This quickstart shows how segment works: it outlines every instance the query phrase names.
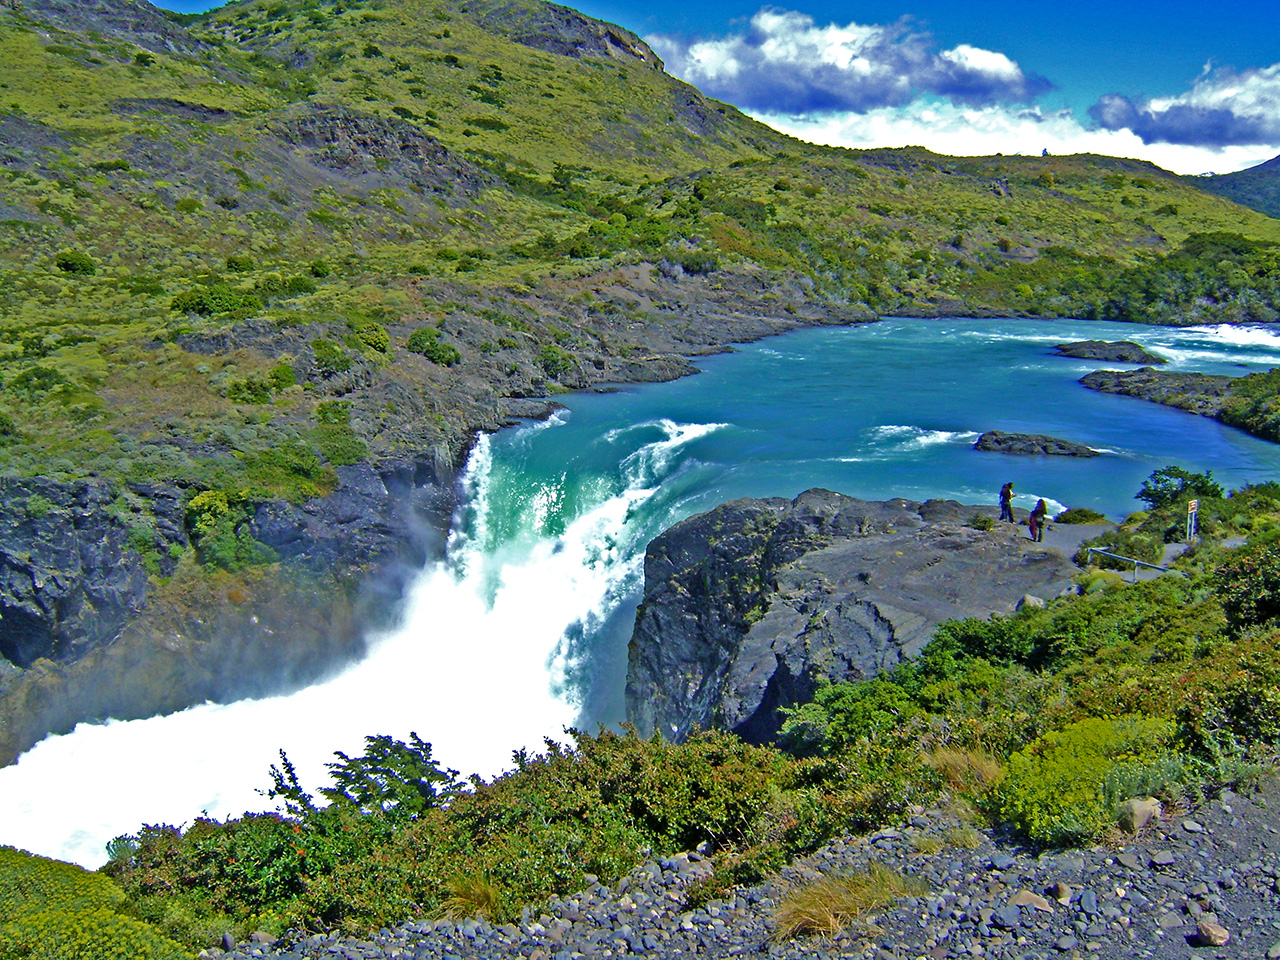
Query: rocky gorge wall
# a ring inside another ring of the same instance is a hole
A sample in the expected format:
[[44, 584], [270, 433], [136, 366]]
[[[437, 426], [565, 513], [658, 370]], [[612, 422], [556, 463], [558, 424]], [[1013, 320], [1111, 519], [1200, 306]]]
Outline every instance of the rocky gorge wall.
[[454, 502], [452, 466], [447, 463], [405, 460], [337, 467], [338, 487], [332, 494], [299, 505], [274, 500], [259, 505], [249, 524], [253, 538], [275, 552], [280, 561], [236, 575], [195, 569], [183, 510], [191, 491], [158, 483], [120, 488], [96, 479], [63, 483], [41, 478], [0, 480], [0, 764], [8, 763], [47, 734], [68, 731], [78, 722], [109, 717], [129, 719], [171, 712], [206, 700], [223, 701], [268, 694], [302, 685], [362, 653], [364, 629], [393, 620], [407, 583], [429, 557], [440, 553]]
[[793, 499], [739, 499], [677, 524], [650, 543], [645, 559], [645, 587], [629, 649], [626, 691], [627, 716], [641, 734], [683, 739], [695, 727], [726, 728], [757, 744], [771, 741], [781, 728], [780, 708], [808, 701], [822, 682], [868, 678], [919, 652], [942, 620], [1012, 611], [1027, 594], [1048, 599], [1065, 590], [1077, 568], [1059, 552], [1028, 541], [1020, 526], [1000, 523], [985, 531], [968, 523], [977, 514], [992, 517], [995, 508], [966, 506], [953, 501], [865, 501], [815, 488]]

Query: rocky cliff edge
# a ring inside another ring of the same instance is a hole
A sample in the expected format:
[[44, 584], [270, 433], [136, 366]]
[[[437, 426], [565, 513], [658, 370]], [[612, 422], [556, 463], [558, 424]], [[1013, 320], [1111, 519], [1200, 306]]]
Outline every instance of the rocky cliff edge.
[[815, 488], [793, 499], [739, 499], [679, 523], [653, 541], [646, 552], [644, 593], [630, 647], [626, 690], [627, 716], [644, 736], [656, 732], [679, 741], [696, 726], [729, 728], [751, 742], [770, 742], [781, 728], [780, 708], [808, 701], [819, 683], [870, 677], [919, 652], [942, 620], [1012, 612], [1025, 596], [1052, 598], [1067, 588], [1077, 568], [1058, 551], [1029, 541], [1022, 527], [997, 523], [983, 530], [995, 509], [939, 500], [870, 502]]

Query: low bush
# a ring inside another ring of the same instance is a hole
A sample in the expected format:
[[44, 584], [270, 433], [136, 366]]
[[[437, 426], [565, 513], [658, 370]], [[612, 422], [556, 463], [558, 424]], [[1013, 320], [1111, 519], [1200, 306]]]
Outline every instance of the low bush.
[[348, 465], [360, 462], [368, 456], [367, 446], [355, 433], [350, 424], [350, 403], [345, 401], [327, 401], [317, 405], [315, 415], [318, 425], [310, 435], [323, 456], [333, 465]]
[[444, 343], [439, 340], [439, 331], [433, 328], [420, 328], [412, 333], [408, 339], [406, 347], [409, 351], [423, 356], [437, 365], [446, 366], [451, 366], [461, 361], [461, 352], [451, 344]]
[[386, 330], [381, 324], [371, 322], [361, 325], [356, 331], [356, 335], [361, 343], [373, 350], [384, 354], [390, 348], [390, 338]]
[[556, 380], [561, 380], [575, 370], [575, 361], [573, 355], [554, 344], [545, 344], [541, 349], [537, 357], [538, 364], [548, 376]]
[[1245, 546], [1218, 565], [1214, 571], [1215, 585], [1228, 621], [1234, 629], [1241, 630], [1247, 627], [1269, 623], [1280, 616], [1280, 545]]
[[196, 494], [188, 503], [185, 514], [187, 531], [200, 563], [230, 571], [236, 571], [248, 566], [273, 560], [273, 552], [254, 538], [250, 526], [250, 503], [246, 491], [232, 492], [220, 490], [211, 490]]
[[330, 340], [319, 338], [312, 341], [311, 345], [317, 370], [324, 376], [332, 376], [350, 369], [352, 365], [352, 359], [349, 353], [338, 344]]
[[1087, 548], [1094, 547], [1116, 555], [1155, 564], [1159, 562], [1163, 554], [1164, 540], [1160, 533], [1145, 529], [1138, 531], [1120, 529], [1106, 532], [1082, 545], [1073, 558], [1076, 563], [1082, 566], [1089, 564], [1105, 569], [1120, 570], [1133, 570], [1133, 564], [1120, 559], [1088, 553]]
[[131, 910], [124, 890], [104, 875], [87, 872], [78, 866], [28, 854], [9, 847], [0, 847], [0, 957], [27, 960], [184, 960], [190, 955], [175, 943], [162, 937], [155, 927], [126, 915]]
[[175, 295], [170, 304], [171, 309], [181, 312], [205, 316], [230, 313], [236, 311], [254, 312], [262, 308], [262, 300], [253, 293], [236, 290], [225, 284], [215, 284], [208, 287], [197, 287]]
[[1113, 719], [1097, 718], [1083, 720], [1045, 735], [1009, 758], [1006, 777], [993, 791], [993, 806], [1002, 820], [1009, 822], [1033, 840], [1051, 846], [1063, 846], [1093, 840], [1115, 821], [1118, 804], [1130, 797], [1177, 792], [1188, 776], [1187, 765], [1172, 748], [1176, 726], [1169, 720], [1131, 715]]
[[96, 274], [97, 268], [96, 263], [92, 257], [81, 251], [65, 249], [55, 255], [55, 266], [63, 272], [75, 275], [88, 276]]

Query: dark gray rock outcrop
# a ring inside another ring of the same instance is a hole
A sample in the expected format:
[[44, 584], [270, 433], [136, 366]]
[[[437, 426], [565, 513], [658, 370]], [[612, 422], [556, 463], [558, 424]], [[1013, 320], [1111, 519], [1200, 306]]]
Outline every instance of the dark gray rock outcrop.
[[1055, 353], [1062, 356], [1103, 361], [1148, 364], [1162, 364], [1168, 362], [1166, 358], [1151, 353], [1138, 344], [1130, 341], [1112, 341], [1088, 340], [1055, 345], [1054, 349]]
[[[144, 555], [158, 541], [186, 544], [177, 490], [152, 488], [146, 527], [128, 511], [128, 499], [138, 499], [137, 491], [119, 491], [95, 479], [65, 484], [42, 478], [0, 480], [0, 625], [0, 657], [26, 669], [39, 659], [70, 659], [114, 639], [129, 619], [143, 608], [149, 584]], [[174, 562], [166, 555], [155, 554], [156, 573], [170, 573]]]
[[986, 532], [967, 524], [976, 513], [991, 516], [992, 508], [964, 506], [953, 501], [864, 501], [823, 490], [810, 490], [795, 499], [737, 500], [679, 523], [650, 543], [645, 562], [645, 588], [629, 650], [626, 696], [628, 717], [642, 733], [681, 739], [696, 726], [729, 728], [752, 742], [768, 742], [780, 729], [779, 708], [807, 701], [821, 681], [867, 678], [919, 652], [943, 619], [1011, 612], [1024, 595], [1056, 596], [1067, 586], [1076, 568], [1061, 554], [1023, 540], [1016, 526], [1002, 524]]
[[362, 653], [364, 631], [393, 621], [410, 580], [430, 556], [439, 554], [454, 502], [451, 463], [428, 458], [337, 467], [338, 487], [331, 495], [298, 504], [272, 500], [259, 505], [247, 524], [252, 536], [280, 559], [242, 578], [182, 567], [178, 558], [190, 550], [183, 512], [190, 491], [155, 484], [118, 488], [99, 480], [60, 483], [49, 479], [0, 480], [0, 766], [49, 734], [69, 731], [78, 722], [105, 717], [130, 719], [175, 711], [207, 700], [224, 701], [294, 689]]
[[210, 49], [208, 44], [195, 38], [182, 26], [166, 18], [158, 8], [149, 3], [129, 0], [22, 0], [17, 12], [61, 29], [115, 38], [158, 53], [195, 55]]
[[974, 450], [1021, 455], [1046, 455], [1076, 457], [1094, 457], [1100, 455], [1098, 451], [1085, 445], [1044, 435], [1006, 433], [996, 430], [983, 433], [974, 444]]
[[1082, 377], [1079, 382], [1086, 387], [1102, 392], [1125, 395], [1173, 406], [1201, 415], [1216, 418], [1221, 413], [1224, 402], [1230, 395], [1234, 378], [1229, 376], [1159, 371], [1149, 366], [1125, 371], [1099, 370]]

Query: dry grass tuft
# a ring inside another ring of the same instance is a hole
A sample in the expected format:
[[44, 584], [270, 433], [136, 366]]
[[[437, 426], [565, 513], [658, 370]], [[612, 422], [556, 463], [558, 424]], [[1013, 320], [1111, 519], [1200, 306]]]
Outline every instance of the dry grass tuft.
[[924, 762], [939, 774], [951, 789], [977, 795], [985, 794], [1003, 777], [1003, 769], [997, 760], [983, 750], [959, 750], [943, 748], [924, 754]]
[[496, 913], [502, 896], [500, 887], [485, 875], [465, 875], [454, 879], [448, 886], [450, 894], [441, 904], [436, 913], [437, 918], [456, 920], [491, 917]]
[[914, 849], [919, 853], [929, 855], [934, 854], [941, 850], [944, 844], [940, 839], [935, 836], [928, 834], [920, 834], [922, 835], [913, 836], [910, 841]]
[[951, 828], [945, 835], [946, 842], [951, 846], [966, 849], [974, 849], [982, 843], [982, 834], [972, 827], [967, 825]]
[[903, 897], [924, 895], [929, 888], [923, 881], [902, 875], [880, 863], [872, 863], [866, 872], [842, 875], [828, 875], [813, 883], [789, 890], [774, 913], [774, 940], [786, 940], [801, 936], [834, 937], [850, 923], [857, 921], [873, 910]]

